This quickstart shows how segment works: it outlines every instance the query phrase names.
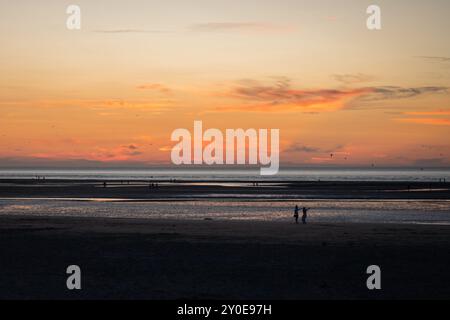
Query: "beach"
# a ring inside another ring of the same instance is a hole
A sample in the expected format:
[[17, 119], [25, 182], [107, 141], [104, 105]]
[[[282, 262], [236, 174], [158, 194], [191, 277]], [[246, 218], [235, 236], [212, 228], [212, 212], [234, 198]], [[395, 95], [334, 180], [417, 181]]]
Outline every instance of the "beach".
[[[450, 280], [450, 226], [371, 224], [321, 224], [299, 225], [276, 222], [199, 221], [76, 218], [1, 216], [0, 298], [7, 299], [290, 299], [449, 299], [450, 291], [447, 285]], [[68, 291], [65, 286], [67, 265], [78, 264], [82, 271], [82, 291]], [[369, 291], [366, 286], [366, 268], [370, 265], [379, 265], [382, 271], [382, 291]]]
[[[436, 182], [303, 182], [291, 183], [275, 182], [254, 184], [250, 181], [224, 182], [216, 181], [188, 182], [108, 181], [105, 187], [102, 181], [30, 180], [1, 180], [0, 188], [0, 299], [319, 299], [450, 299], [450, 290], [446, 284], [450, 282], [450, 200], [448, 185]], [[69, 291], [66, 287], [66, 267], [77, 264], [82, 269], [82, 291]], [[372, 265], [380, 266], [382, 273], [382, 290], [368, 291], [366, 268]], [[311, 207], [307, 225], [295, 225], [293, 218], [293, 208], [296, 203]]]

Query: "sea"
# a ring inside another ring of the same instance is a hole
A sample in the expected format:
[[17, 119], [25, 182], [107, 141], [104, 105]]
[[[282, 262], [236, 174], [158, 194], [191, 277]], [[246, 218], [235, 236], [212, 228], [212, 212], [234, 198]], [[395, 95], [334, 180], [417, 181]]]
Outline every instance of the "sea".
[[258, 169], [200, 169], [168, 168], [162, 167], [158, 168], [139, 169], [135, 168], [127, 169], [120, 168], [100, 169], [31, 169], [27, 168], [21, 169], [0, 169], [0, 179], [32, 179], [38, 177], [44, 177], [48, 179], [83, 180], [144, 180], [155, 179], [160, 180], [209, 181], [312, 181], [389, 181], [432, 182], [445, 180], [450, 182], [450, 168], [281, 168], [278, 174], [273, 176], [261, 176]]
[[[68, 199], [4, 198], [0, 197], [0, 215], [118, 218], [193, 220], [235, 220], [276, 221], [284, 223], [292, 223], [293, 208], [297, 205], [311, 208], [309, 215], [309, 223], [381, 223], [450, 225], [450, 200], [427, 200], [423, 199], [411, 200], [355, 200], [291, 199], [281, 200], [262, 198], [251, 201], [239, 198], [231, 200], [214, 198], [197, 200], [185, 199], [181, 201], [153, 201], [122, 199]], [[83, 180], [125, 180], [134, 181], [151, 179], [170, 180], [221, 182], [230, 183], [244, 181], [389, 181], [431, 182], [438, 181], [450, 181], [450, 169], [392, 168], [340, 168], [291, 168], [281, 169], [279, 175], [271, 177], [260, 177], [257, 170], [178, 170], [171, 168], [152, 168], [150, 169], [0, 169], [0, 179], [33, 179], [39, 176], [48, 179]]]

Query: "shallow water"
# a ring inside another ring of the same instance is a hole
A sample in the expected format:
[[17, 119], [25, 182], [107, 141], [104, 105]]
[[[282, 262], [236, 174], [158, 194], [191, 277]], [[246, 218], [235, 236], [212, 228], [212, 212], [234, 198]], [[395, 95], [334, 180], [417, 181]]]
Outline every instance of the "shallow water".
[[317, 222], [379, 223], [411, 223], [450, 224], [450, 201], [397, 201], [376, 200], [372, 201], [333, 201], [314, 200], [308, 201], [229, 201], [221, 200], [207, 201], [154, 201], [150, 202], [134, 201], [110, 201], [103, 199], [93, 199], [83, 200], [77, 199], [67, 200], [45, 199], [27, 199], [7, 200], [0, 200], [0, 215], [64, 216], [77, 217], [139, 218], [154, 219], [189, 219], [200, 220], [204, 219], [227, 220], [292, 221], [293, 209], [296, 204], [310, 208], [308, 221], [312, 223]]
[[198, 169], [186, 169], [186, 167], [174, 168], [162, 168], [147, 169], [0, 169], [0, 179], [32, 179], [39, 176], [51, 179], [87, 180], [91, 179], [106, 180], [147, 180], [152, 179], [167, 180], [212, 181], [218, 180], [235, 181], [241, 180], [260, 181], [376, 181], [423, 181], [430, 182], [442, 180], [450, 181], [450, 169], [430, 168], [310, 168], [281, 168], [277, 175], [262, 177], [258, 169], [214, 169], [210, 168]]

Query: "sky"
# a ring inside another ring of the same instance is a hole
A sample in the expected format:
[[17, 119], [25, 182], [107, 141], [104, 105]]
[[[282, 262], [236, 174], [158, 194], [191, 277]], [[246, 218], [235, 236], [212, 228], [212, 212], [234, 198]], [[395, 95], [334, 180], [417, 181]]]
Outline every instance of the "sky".
[[[171, 134], [177, 128], [193, 129], [194, 120], [201, 120], [205, 128], [280, 129], [280, 160], [282, 165], [393, 166], [450, 166], [450, 44], [448, 40], [450, 3], [446, 0], [391, 0], [387, 1], [337, 0], [167, 0], [163, 1], [71, 0], [10, 1], [0, 0], [0, 167], [23, 164], [49, 165], [53, 164], [152, 165], [170, 164]], [[366, 28], [367, 8], [371, 3], [381, 7], [382, 29], [373, 31]], [[66, 7], [73, 4], [81, 7], [81, 30], [68, 30]]]

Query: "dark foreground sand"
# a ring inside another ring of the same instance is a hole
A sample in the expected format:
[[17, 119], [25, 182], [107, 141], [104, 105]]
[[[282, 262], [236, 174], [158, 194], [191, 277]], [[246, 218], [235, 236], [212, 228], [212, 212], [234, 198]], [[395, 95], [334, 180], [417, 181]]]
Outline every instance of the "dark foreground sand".
[[[51, 298], [76, 299], [92, 298], [137, 299], [310, 299], [450, 298], [450, 226], [339, 224], [296, 225], [278, 222], [172, 221], [79, 218], [8, 217], [4, 216], [0, 218], [0, 298], [41, 299]], [[82, 291], [70, 292], [65, 287], [66, 278], [65, 268], [73, 263], [82, 268]], [[374, 263], [382, 268], [382, 290], [375, 292], [366, 289], [366, 267]]]

